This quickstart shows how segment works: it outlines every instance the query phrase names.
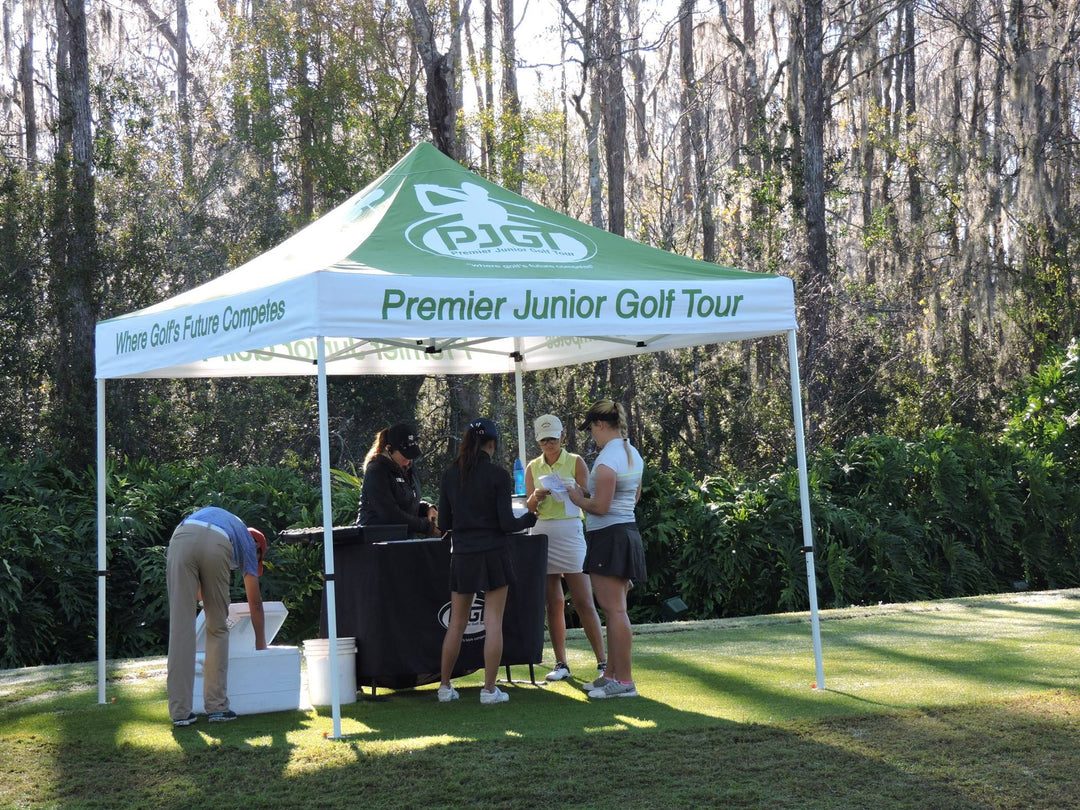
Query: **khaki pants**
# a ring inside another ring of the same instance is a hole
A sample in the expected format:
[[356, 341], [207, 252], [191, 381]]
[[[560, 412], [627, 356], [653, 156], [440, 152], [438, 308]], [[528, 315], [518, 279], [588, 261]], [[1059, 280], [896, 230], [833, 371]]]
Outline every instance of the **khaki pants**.
[[228, 710], [227, 683], [229, 640], [227, 621], [230, 598], [231, 563], [234, 555], [231, 541], [223, 534], [206, 527], [181, 524], [174, 530], [167, 552], [166, 575], [170, 616], [167, 681], [169, 713], [173, 720], [186, 719], [191, 712], [195, 674], [195, 618], [200, 587], [204, 606], [206, 635], [204, 668], [204, 706], [208, 714]]

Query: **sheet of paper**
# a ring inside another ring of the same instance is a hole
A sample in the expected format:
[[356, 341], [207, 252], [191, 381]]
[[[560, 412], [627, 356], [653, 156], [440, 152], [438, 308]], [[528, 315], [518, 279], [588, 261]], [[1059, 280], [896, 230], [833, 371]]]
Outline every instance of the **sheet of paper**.
[[548, 489], [552, 494], [559, 493], [565, 494], [567, 490], [566, 484], [558, 474], [552, 473], [540, 477], [540, 483], [542, 487]]
[[540, 477], [540, 486], [550, 491], [548, 496], [563, 504], [565, 513], [569, 517], [581, 517], [581, 509], [571, 502], [567, 494], [567, 485], [559, 475], [553, 473]]

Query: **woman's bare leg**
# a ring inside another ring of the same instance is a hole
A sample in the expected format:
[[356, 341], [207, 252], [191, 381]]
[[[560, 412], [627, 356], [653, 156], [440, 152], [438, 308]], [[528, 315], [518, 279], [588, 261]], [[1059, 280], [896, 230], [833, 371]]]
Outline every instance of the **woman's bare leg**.
[[632, 633], [627, 611], [627, 580], [609, 576], [593, 574], [590, 577], [597, 601], [605, 616], [607, 632], [608, 664], [607, 677], [627, 682], [632, 681], [631, 653]]
[[464, 633], [467, 626], [474, 594], [451, 593], [451, 608], [448, 626], [444, 639], [441, 656], [441, 685], [449, 685], [454, 667], [458, 658]]
[[565, 611], [565, 599], [562, 582], [562, 574], [548, 574], [546, 578], [546, 609], [548, 630], [556, 662], [567, 662], [565, 640], [566, 634]]
[[575, 610], [581, 622], [582, 628], [594, 652], [598, 664], [606, 662], [602, 627], [593, 598], [591, 582], [589, 576], [583, 573], [564, 575], [568, 585]]
[[484, 657], [485, 672], [484, 677], [484, 690], [493, 691], [503, 651], [503, 616], [509, 587], [504, 586], [493, 591], [486, 592], [484, 596], [484, 624], [485, 628]]

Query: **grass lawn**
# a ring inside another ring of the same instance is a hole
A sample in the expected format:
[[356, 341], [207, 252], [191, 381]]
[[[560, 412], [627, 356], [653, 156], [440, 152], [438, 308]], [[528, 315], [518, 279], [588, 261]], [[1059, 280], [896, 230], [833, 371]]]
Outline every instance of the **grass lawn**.
[[385, 694], [342, 707], [342, 740], [325, 739], [332, 726], [328, 708], [249, 716], [228, 724], [172, 729], [166, 711], [163, 658], [112, 663], [106, 705], [98, 705], [94, 664], [0, 671], [0, 808], [298, 808], [348, 807], [639, 808], [698, 807], [832, 808], [1072, 808], [1080, 805], [1080, 591], [1053, 591], [822, 612], [826, 689], [815, 689], [808, 617], [802, 614], [638, 627], [633, 641], [638, 698], [589, 702], [577, 685], [596, 673], [580, 630], [571, 634], [571, 669], [584, 678], [538, 688], [529, 684], [503, 685], [512, 701], [496, 707], [478, 706], [479, 675], [459, 680], [461, 701], [438, 705], [433, 686]]

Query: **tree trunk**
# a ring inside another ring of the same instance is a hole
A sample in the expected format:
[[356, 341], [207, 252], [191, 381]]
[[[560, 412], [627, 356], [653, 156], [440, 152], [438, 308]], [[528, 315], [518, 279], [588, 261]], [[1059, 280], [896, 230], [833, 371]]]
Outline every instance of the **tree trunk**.
[[877, 259], [878, 249], [873, 238], [875, 211], [874, 183], [877, 176], [875, 169], [876, 157], [870, 112], [881, 107], [876, 90], [878, 82], [885, 87], [890, 78], [888, 72], [883, 76], [873, 66], [879, 57], [875, 37], [864, 37], [857, 50], [860, 77], [855, 81], [856, 92], [852, 97], [852, 115], [856, 116], [857, 128], [855, 163], [861, 169], [861, 223], [864, 235], [864, 243], [868, 245], [865, 252], [865, 281], [869, 286], [877, 283]]
[[176, 83], [177, 93], [176, 102], [179, 127], [180, 160], [182, 177], [185, 187], [190, 187], [193, 181], [193, 148], [190, 104], [188, 94], [189, 71], [188, 64], [188, 15], [187, 0], [177, 0], [176, 13]]
[[[741, 45], [743, 73], [743, 88], [742, 97], [746, 122], [745, 143], [749, 147], [747, 160], [750, 176], [759, 178], [762, 174], [762, 151], [766, 140], [764, 102], [760, 79], [757, 68], [756, 56], [757, 46], [757, 31], [755, 9], [755, 0], [743, 0], [743, 31]], [[750, 223], [752, 228], [758, 227], [763, 215], [763, 205], [758, 195], [751, 195]]]
[[[458, 153], [456, 159], [462, 163], [467, 157], [467, 146], [464, 130], [464, 123], [459, 114], [464, 106], [463, 76], [461, 72], [462, 60], [462, 41], [461, 30], [467, 23], [467, 18], [462, 17], [459, 0], [449, 0], [450, 22], [450, 41], [448, 54], [451, 67], [451, 90], [454, 113], [455, 142], [457, 146]], [[466, 7], [470, 1], [466, 0]]]
[[621, 236], [625, 233], [625, 160], [626, 138], [626, 109], [622, 71], [621, 30], [619, 11], [619, 0], [602, 0], [599, 36], [601, 47], [602, 86], [604, 115], [604, 144], [607, 163], [608, 185], [608, 231]]
[[[271, 223], [276, 223], [280, 213], [277, 203], [276, 190], [278, 169], [274, 158], [275, 145], [271, 139], [273, 130], [272, 119], [273, 90], [271, 84], [268, 52], [265, 44], [261, 39], [253, 44], [256, 52], [254, 63], [258, 66], [251, 82], [255, 85], [250, 95], [252, 102], [251, 110], [252, 146], [258, 170], [258, 196], [252, 201], [255, 208], [261, 212], [260, 220], [266, 224], [267, 232], [272, 228]], [[259, 29], [268, 24], [264, 19], [267, 0], [251, 0], [251, 15]]]
[[495, 177], [496, 130], [494, 120], [493, 77], [492, 64], [494, 44], [494, 17], [492, 0], [484, 0], [482, 15], [483, 36], [481, 58], [477, 58], [470, 25], [464, 25], [466, 51], [477, 99], [477, 111], [481, 122], [479, 139], [480, 147], [479, 165], [481, 174], [487, 177]]
[[37, 126], [36, 99], [34, 79], [34, 14], [35, 4], [31, 2], [23, 2], [24, 41], [19, 51], [19, 73], [18, 78], [21, 94], [22, 110], [25, 133], [25, 157], [28, 165], [32, 166], [37, 161]]
[[296, 9], [300, 23], [297, 32], [298, 40], [296, 50], [296, 73], [297, 97], [296, 112], [298, 121], [299, 215], [302, 223], [309, 223], [315, 216], [315, 188], [313, 158], [315, 150], [316, 127], [312, 101], [314, 93], [309, 77], [310, 61], [313, 55], [308, 49], [318, 41], [318, 33], [309, 33], [317, 23], [316, 15], [310, 5], [310, 0], [297, 0]]
[[446, 155], [460, 161], [464, 159], [463, 149], [458, 138], [458, 114], [459, 110], [457, 82], [458, 66], [454, 58], [454, 47], [445, 55], [437, 49], [435, 38], [436, 33], [424, 0], [408, 0], [416, 31], [415, 44], [425, 71], [427, 90], [426, 94], [429, 124], [435, 146]]
[[633, 78], [633, 95], [634, 129], [637, 158], [642, 161], [648, 158], [649, 151], [649, 143], [646, 125], [647, 116], [645, 103], [646, 89], [646, 64], [641, 52], [641, 37], [639, 0], [625, 0], [627, 11], [627, 29], [629, 33], [630, 43], [626, 59]]
[[807, 381], [808, 419], [809, 427], [817, 426], [824, 412], [823, 404], [828, 386], [826, 359], [826, 344], [829, 322], [829, 259], [825, 217], [824, 136], [824, 114], [822, 0], [808, 0], [804, 5], [805, 18], [804, 59], [804, 120], [805, 220], [807, 235], [807, 256], [802, 288], [801, 322], [805, 331], [803, 375]]
[[516, 49], [514, 29], [514, 9], [513, 0], [500, 0], [500, 12], [502, 19], [501, 61], [502, 69], [502, 116], [503, 124], [502, 143], [504, 156], [502, 169], [503, 185], [519, 195], [522, 191], [524, 176], [524, 135], [522, 124], [520, 99], [518, 93], [516, 66]]
[[689, 109], [696, 103], [696, 87], [694, 83], [693, 44], [693, 16], [696, 0], [681, 0], [678, 23], [681, 82], [681, 95], [682, 113], [679, 118], [678, 188], [682, 203], [682, 209], [687, 218], [693, 216], [695, 209], [695, 194], [693, 176], [693, 153], [692, 134], [693, 126]]
[[805, 216], [805, 168], [803, 164], [805, 149], [803, 130], [803, 105], [804, 101], [802, 68], [804, 61], [803, 17], [800, 6], [794, 5], [790, 12], [789, 27], [792, 33], [788, 66], [789, 74], [785, 97], [785, 116], [790, 134], [789, 152], [792, 160], [791, 175], [791, 193], [793, 213], [796, 216]]
[[[916, 53], [917, 32], [914, 14], [915, 0], [907, 0], [904, 10], [905, 109], [906, 131], [909, 149], [913, 157], [908, 169], [908, 193], [911, 223], [921, 245], [921, 230], [923, 217], [923, 204], [917, 146], [914, 142], [916, 135], [917, 96]], [[921, 250], [916, 261], [922, 261]]]
[[[584, 22], [580, 24], [581, 44], [584, 55], [582, 70], [582, 90], [572, 96], [576, 110], [585, 127], [588, 161], [588, 171], [590, 222], [594, 227], [604, 228], [603, 199], [600, 152], [600, 131], [602, 115], [602, 73], [597, 31], [600, 0], [586, 0]], [[564, 15], [571, 19], [575, 19], [563, 1]], [[588, 96], [588, 110], [583, 102]]]
[[1051, 180], [1050, 158], [1055, 154], [1054, 145], [1062, 136], [1058, 105], [1054, 93], [1053, 66], [1045, 63], [1051, 54], [1060, 49], [1064, 52], [1064, 43], [1054, 43], [1060, 35], [1052, 29], [1058, 20], [1047, 20], [1045, 29], [1037, 26], [1037, 17], [1023, 0], [1011, 0], [1009, 11], [1010, 33], [1010, 89], [1018, 156], [1017, 203], [1023, 235], [1019, 241], [1022, 255], [1017, 258], [1021, 273], [1020, 282], [1027, 301], [1026, 313], [1020, 323], [1031, 343], [1029, 371], [1035, 371], [1046, 345], [1060, 342], [1067, 337], [1060, 311], [1069, 306], [1064, 300], [1060, 266], [1069, 264], [1064, 252], [1065, 210]]
[[[484, 9], [484, 30], [485, 34], [484, 53], [484, 78], [483, 97], [486, 108], [493, 117], [494, 105], [493, 53], [494, 47], [494, 17], [492, 0], [485, 0]], [[488, 157], [488, 176], [494, 177], [496, 168], [495, 164], [496, 140], [494, 122], [489, 120], [486, 130], [484, 141], [485, 147]]]
[[[622, 70], [622, 42], [618, 0], [602, 0], [599, 33], [601, 56], [605, 145], [608, 179], [608, 230], [620, 236], [625, 235], [625, 190], [626, 108]], [[634, 406], [635, 383], [631, 359], [623, 357], [610, 360], [610, 373], [612, 396], [623, 401], [629, 414]], [[632, 418], [631, 425], [637, 424]]]
[[96, 315], [93, 292], [97, 264], [95, 231], [96, 224], [89, 89], [89, 71], [85, 7], [82, 0], [57, 0], [57, 80], [59, 119], [54, 196], [54, 225], [50, 284], [55, 331], [53, 379], [55, 399], [50, 414], [53, 430], [66, 451], [65, 464], [78, 471], [93, 463], [95, 396], [93, 349]]
[[680, 19], [680, 49], [682, 78], [685, 100], [684, 115], [689, 119], [690, 143], [693, 153], [695, 198], [702, 241], [702, 260], [710, 262], [716, 261], [715, 239], [716, 229], [713, 214], [711, 176], [707, 147], [708, 139], [708, 124], [700, 97], [695, 68], [695, 50], [692, 20], [694, 9], [694, 0], [683, 0]]

